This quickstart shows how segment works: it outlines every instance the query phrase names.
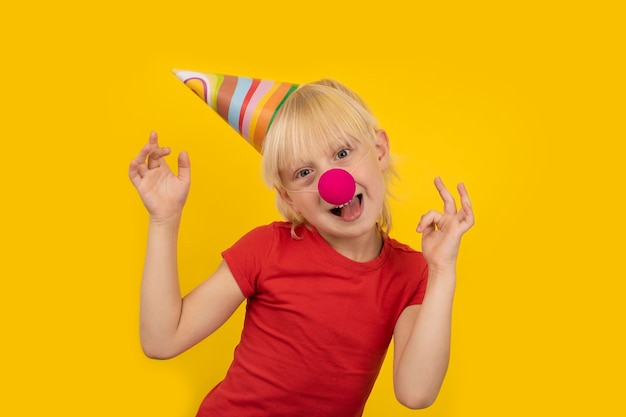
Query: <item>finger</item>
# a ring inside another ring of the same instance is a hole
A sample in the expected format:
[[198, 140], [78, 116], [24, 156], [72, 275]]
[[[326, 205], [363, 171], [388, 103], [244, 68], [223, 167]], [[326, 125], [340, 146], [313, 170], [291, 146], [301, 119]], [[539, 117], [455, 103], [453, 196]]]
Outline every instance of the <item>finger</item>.
[[145, 163], [141, 163], [140, 165], [139, 163], [137, 169], [140, 176], [142, 178], [145, 176], [148, 170], [148, 168], [146, 164]]
[[135, 187], [138, 187], [141, 180], [141, 177], [139, 173], [137, 161], [133, 159], [130, 164], [129, 169], [129, 177], [131, 181]]
[[152, 131], [149, 136], [149, 144], [152, 144], [158, 146], [158, 135], [156, 132]]
[[158, 135], [156, 132], [152, 131], [153, 132], [150, 132], [148, 144], [151, 146], [151, 150], [148, 154], [147, 156], [148, 160], [148, 168], [151, 169], [156, 167], [157, 166], [154, 162], [149, 159], [154, 159], [154, 155], [153, 153], [155, 149], [158, 150], [159, 148], [158, 139]]
[[140, 151], [135, 159], [138, 164], [144, 164], [148, 156], [153, 150], [155, 145], [151, 144], [147, 144], [143, 146], [143, 147]]
[[466, 215], [465, 222], [471, 227], [474, 223], [474, 216], [470, 198], [464, 183], [460, 183], [457, 187], [460, 196], [461, 206], [462, 212]]
[[451, 214], [453, 215], [457, 213], [456, 203], [451, 193], [448, 191], [440, 177], [436, 177], [434, 182], [439, 194], [443, 201], [444, 205], [443, 212], [446, 214]]
[[185, 180], [190, 181], [190, 160], [187, 152], [184, 151], [178, 154], [178, 177]]
[[161, 159], [166, 156], [171, 152], [171, 148], [155, 148], [148, 156], [148, 168], [151, 169], [158, 168], [161, 164]]
[[417, 227], [417, 232], [426, 234], [430, 232], [435, 230], [438, 223], [442, 218], [443, 216], [442, 214], [434, 210], [431, 210], [425, 214], [421, 217], [420, 221]]
[[459, 183], [457, 187], [458, 192], [459, 192], [462, 208], [467, 208], [471, 210], [471, 201], [469, 195], [465, 186], [464, 183]]

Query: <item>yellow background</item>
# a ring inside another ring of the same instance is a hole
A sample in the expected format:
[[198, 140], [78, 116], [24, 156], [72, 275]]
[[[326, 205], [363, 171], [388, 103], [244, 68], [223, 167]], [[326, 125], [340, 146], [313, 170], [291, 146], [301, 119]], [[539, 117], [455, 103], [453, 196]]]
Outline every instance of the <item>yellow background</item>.
[[[440, 174], [449, 186], [464, 180], [472, 196], [478, 223], [463, 240], [454, 317], [452, 362], [437, 404], [415, 416], [624, 415], [624, 357], [624, 138], [624, 15], [615, 2], [501, 2], [315, 1], [167, 2], [41, 1], [4, 3], [0, 6], [2, 209], [0, 332], [1, 379], [0, 415], [192, 416], [205, 393], [223, 376], [240, 333], [241, 311], [216, 335], [176, 359], [159, 363], [143, 357], [138, 342], [138, 299], [147, 216], [127, 177], [127, 165], [154, 129], [174, 151], [188, 150], [192, 159], [193, 184], [180, 235], [180, 268], [185, 292], [209, 275], [220, 259], [219, 253], [252, 227], [277, 219], [272, 195], [259, 180], [259, 156], [168, 71], [173, 67], [298, 82], [330, 77], [342, 80], [365, 97], [390, 135], [401, 179], [396, 188], [394, 237], [419, 248], [420, 238], [413, 232], [421, 214], [440, 205], [431, 178]], [[393, 400], [389, 363], [385, 365], [364, 416], [412, 416]]]

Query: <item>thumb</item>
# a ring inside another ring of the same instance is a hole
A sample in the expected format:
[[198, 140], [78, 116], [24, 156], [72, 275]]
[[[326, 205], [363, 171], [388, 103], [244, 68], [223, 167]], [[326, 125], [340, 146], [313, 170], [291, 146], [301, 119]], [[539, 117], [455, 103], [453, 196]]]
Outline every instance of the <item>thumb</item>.
[[187, 152], [183, 150], [178, 156], [178, 177], [185, 180], [190, 181], [190, 160]]

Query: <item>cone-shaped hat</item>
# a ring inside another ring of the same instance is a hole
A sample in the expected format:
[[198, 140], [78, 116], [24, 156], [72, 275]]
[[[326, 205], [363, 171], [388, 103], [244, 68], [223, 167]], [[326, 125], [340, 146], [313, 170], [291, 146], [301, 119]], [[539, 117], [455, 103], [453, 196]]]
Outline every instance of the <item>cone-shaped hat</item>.
[[267, 131], [276, 113], [286, 98], [298, 88], [297, 84], [227, 75], [183, 70], [172, 70], [177, 77], [214, 110], [252, 145], [260, 152]]

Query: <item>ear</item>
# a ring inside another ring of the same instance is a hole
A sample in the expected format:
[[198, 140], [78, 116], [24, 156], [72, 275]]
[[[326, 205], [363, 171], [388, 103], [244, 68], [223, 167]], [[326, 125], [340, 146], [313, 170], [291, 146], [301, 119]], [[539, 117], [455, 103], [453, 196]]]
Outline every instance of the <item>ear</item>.
[[389, 167], [390, 163], [390, 158], [389, 139], [385, 130], [379, 129], [376, 133], [376, 140], [375, 147], [377, 154], [378, 159], [381, 170], [385, 170]]

